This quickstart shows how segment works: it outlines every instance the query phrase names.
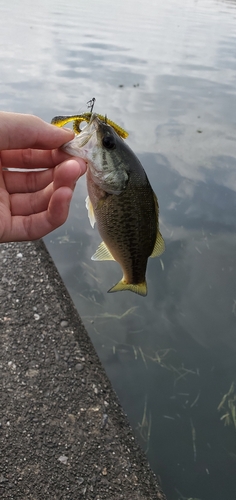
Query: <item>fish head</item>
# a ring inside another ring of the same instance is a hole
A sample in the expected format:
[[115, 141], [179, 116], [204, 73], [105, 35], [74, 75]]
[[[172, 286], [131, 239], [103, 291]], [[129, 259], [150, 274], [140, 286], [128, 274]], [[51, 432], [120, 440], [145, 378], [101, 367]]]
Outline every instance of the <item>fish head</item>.
[[130, 150], [123, 140], [115, 131], [112, 126], [101, 120], [96, 114], [92, 114], [90, 121], [74, 139], [63, 146], [63, 150], [69, 154], [83, 158], [87, 163], [90, 175], [94, 183], [101, 189], [110, 194], [120, 194], [125, 188], [129, 178], [126, 150], [130, 155]]

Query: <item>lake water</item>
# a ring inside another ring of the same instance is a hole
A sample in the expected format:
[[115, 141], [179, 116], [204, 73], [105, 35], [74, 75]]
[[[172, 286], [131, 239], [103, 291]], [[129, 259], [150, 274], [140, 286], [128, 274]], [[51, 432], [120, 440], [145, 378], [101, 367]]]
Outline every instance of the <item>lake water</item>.
[[152, 468], [158, 475], [168, 500], [236, 500], [236, 201], [236, 148], [235, 143], [236, 121], [236, 2], [232, 0], [149, 1], [139, 0], [64, 2], [60, 0], [9, 2], [1, 1], [0, 61], [1, 67], [0, 104], [1, 110], [34, 113], [49, 122], [53, 116], [86, 111], [86, 101], [96, 96], [96, 111], [115, 121], [129, 132], [128, 143], [140, 158], [159, 200], [160, 210], [160, 227], [166, 243], [166, 250], [160, 259], [150, 259], [147, 272], [148, 296], [144, 298], [128, 293], [106, 294], [107, 290], [121, 278], [121, 270], [115, 262], [94, 262], [89, 259], [101, 241], [97, 231], [90, 227], [84, 202], [86, 195], [85, 179], [79, 180], [67, 223], [44, 240], [65, 282], [139, 441], [146, 451]]

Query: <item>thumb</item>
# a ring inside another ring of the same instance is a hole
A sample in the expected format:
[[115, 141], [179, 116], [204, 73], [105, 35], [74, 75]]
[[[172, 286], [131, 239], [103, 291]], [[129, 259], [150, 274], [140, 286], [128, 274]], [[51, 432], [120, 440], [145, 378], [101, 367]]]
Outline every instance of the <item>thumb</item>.
[[73, 139], [74, 135], [72, 131], [54, 126], [45, 122], [41, 119], [33, 115], [21, 114], [4, 112], [0, 112], [0, 150], [33, 148], [44, 149], [52, 149], [60, 147], [64, 143]]

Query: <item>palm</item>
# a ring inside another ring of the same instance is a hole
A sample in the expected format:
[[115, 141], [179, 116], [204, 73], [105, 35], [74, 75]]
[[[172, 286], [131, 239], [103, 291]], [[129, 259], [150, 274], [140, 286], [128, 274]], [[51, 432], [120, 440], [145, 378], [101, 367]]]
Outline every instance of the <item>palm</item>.
[[[15, 151], [4, 151], [1, 153], [2, 167], [12, 168], [14, 166], [32, 168], [33, 165], [37, 167], [49, 168], [43, 171], [30, 171], [26, 172], [18, 171], [0, 170], [0, 241], [17, 241], [38, 239], [65, 222], [68, 214], [69, 204], [76, 180], [85, 170], [85, 165], [83, 161], [79, 162], [72, 159], [64, 159], [69, 157], [61, 152], [56, 150], [50, 151], [26, 150], [27, 154], [21, 150]], [[55, 168], [54, 168], [61, 160], [66, 160]], [[30, 154], [30, 161], [25, 158]]]

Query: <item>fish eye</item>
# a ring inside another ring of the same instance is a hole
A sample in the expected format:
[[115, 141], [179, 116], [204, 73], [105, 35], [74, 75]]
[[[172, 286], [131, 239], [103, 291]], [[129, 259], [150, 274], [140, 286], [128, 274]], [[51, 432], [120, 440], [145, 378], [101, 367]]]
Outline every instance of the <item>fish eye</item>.
[[102, 142], [103, 146], [107, 149], [114, 149], [116, 145], [115, 142], [114, 137], [113, 139], [112, 135], [108, 134], [103, 137]]

